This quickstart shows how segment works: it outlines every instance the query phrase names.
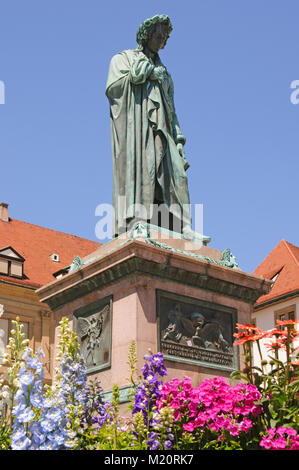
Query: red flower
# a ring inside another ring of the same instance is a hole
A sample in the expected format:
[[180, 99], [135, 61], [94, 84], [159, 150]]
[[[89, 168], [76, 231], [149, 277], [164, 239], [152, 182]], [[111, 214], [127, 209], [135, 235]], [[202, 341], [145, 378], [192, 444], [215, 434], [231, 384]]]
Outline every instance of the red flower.
[[234, 333], [233, 336], [240, 339], [234, 342], [234, 346], [235, 345], [243, 344], [249, 341], [255, 341], [260, 339], [264, 337], [267, 333], [262, 330], [254, 325], [248, 324], [241, 324], [237, 323], [236, 326], [238, 330], [244, 330], [246, 331], [241, 331], [238, 333]]
[[250, 337], [246, 336], [244, 336], [244, 337], [238, 340], [233, 343], [235, 346], [238, 345], [244, 344], [245, 343], [249, 341], [250, 341]]
[[295, 321], [291, 320], [277, 320], [277, 325], [281, 326], [285, 326], [290, 325], [294, 326], [294, 325], [299, 323], [299, 321], [297, 318]]
[[252, 324], [242, 324], [236, 323], [236, 328], [239, 330], [246, 330], [251, 332], [254, 331], [261, 331], [260, 328], [259, 328]]
[[275, 351], [276, 350], [285, 348], [285, 345], [283, 340], [279, 338], [277, 338], [270, 343], [265, 343], [265, 346], [271, 350]]
[[282, 336], [287, 337], [287, 330], [277, 329], [273, 329], [268, 331], [270, 337], [271, 336]]

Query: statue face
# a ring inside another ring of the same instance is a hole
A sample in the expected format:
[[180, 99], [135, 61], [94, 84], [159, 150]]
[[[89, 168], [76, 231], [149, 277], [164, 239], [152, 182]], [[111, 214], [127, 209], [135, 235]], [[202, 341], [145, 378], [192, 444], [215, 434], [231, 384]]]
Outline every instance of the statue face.
[[204, 323], [204, 319], [200, 318], [196, 319], [193, 323], [193, 326], [196, 328], [202, 327]]
[[152, 34], [149, 40], [148, 41], [147, 46], [150, 51], [154, 53], [158, 53], [159, 50], [164, 48], [166, 44], [168, 37], [168, 29], [165, 25], [159, 24], [158, 24]]

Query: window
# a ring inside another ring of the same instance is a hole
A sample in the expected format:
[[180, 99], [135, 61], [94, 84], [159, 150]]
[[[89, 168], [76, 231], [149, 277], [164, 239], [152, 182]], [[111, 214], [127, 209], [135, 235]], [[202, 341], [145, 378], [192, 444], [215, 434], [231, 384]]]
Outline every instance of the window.
[[277, 279], [279, 275], [279, 273], [276, 274], [276, 275], [271, 278], [271, 279], [273, 282], [274, 283]]
[[273, 282], [272, 286], [273, 288], [274, 284], [278, 278], [283, 268], [282, 266], [279, 270], [280, 271], [277, 271], [275, 275], [272, 276], [271, 279]]
[[0, 274], [6, 275], [10, 277], [14, 277], [23, 278], [23, 266], [25, 259], [20, 255], [11, 247], [6, 247], [0, 250]]
[[296, 312], [296, 308], [295, 304], [275, 312], [275, 323], [277, 320], [282, 321], [290, 320], [294, 321], [296, 317], [295, 312]]
[[277, 318], [277, 319], [281, 321], [292, 320], [294, 321], [295, 319], [295, 315], [294, 311], [290, 311], [292, 312], [283, 313], [279, 314]]

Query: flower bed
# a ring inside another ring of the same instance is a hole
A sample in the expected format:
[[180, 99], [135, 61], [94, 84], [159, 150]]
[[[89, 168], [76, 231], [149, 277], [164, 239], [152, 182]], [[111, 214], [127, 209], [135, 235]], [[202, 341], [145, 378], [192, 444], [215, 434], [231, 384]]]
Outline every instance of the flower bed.
[[[135, 344], [131, 344], [128, 360], [131, 384], [130, 418], [124, 418], [119, 415], [119, 390], [117, 385], [113, 386], [112, 401], [105, 403], [100, 382], [87, 380], [85, 364], [81, 356], [77, 335], [70, 330], [67, 318], [63, 318], [60, 324], [60, 335], [57, 360], [59, 365], [56, 371], [54, 383], [51, 387], [44, 385], [43, 352], [39, 349], [35, 353], [29, 348], [22, 332], [22, 327], [17, 318], [5, 359], [7, 371], [1, 379], [2, 414], [0, 424], [0, 448], [7, 450], [64, 450], [68, 449], [87, 450], [168, 450], [172, 449], [257, 450], [299, 450], [298, 419], [298, 362], [294, 345], [297, 334], [294, 322], [279, 322], [276, 329], [265, 333], [252, 325], [237, 325], [238, 331], [235, 345], [242, 345], [245, 361], [245, 369], [232, 374], [233, 386], [222, 377], [206, 379], [196, 387], [192, 387], [191, 378], [167, 380], [167, 370], [164, 364], [162, 352], [145, 356], [145, 363], [138, 377]], [[274, 353], [273, 357], [261, 360], [261, 368], [253, 366], [252, 343], [256, 343], [260, 352], [259, 341], [266, 337], [272, 339], [270, 346]], [[286, 362], [280, 361], [278, 352], [282, 347], [286, 352]]]

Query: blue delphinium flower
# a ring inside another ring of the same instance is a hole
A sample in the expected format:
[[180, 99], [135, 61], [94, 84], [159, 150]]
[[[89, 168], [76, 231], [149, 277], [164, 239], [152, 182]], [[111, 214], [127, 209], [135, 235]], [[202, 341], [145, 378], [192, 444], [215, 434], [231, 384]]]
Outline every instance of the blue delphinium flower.
[[61, 447], [63, 446], [66, 439], [66, 437], [65, 433], [63, 429], [57, 428], [54, 432], [49, 435], [49, 440], [59, 447]]
[[55, 423], [57, 423], [62, 418], [63, 414], [63, 412], [61, 408], [57, 406], [52, 408], [51, 408], [47, 411], [46, 412], [46, 418], [47, 418]]
[[35, 378], [33, 374], [25, 370], [27, 369], [21, 367], [19, 375], [19, 380], [22, 385], [24, 385], [24, 387], [27, 387], [33, 383]]
[[50, 433], [55, 429], [56, 425], [55, 421], [52, 421], [52, 420], [45, 417], [44, 417], [39, 421], [42, 430], [46, 433]]
[[145, 355], [144, 358], [146, 361], [142, 370], [142, 373], [145, 379], [150, 374], [152, 375], [153, 373], [158, 375], [162, 377], [167, 375], [167, 369], [165, 365], [164, 364], [164, 357], [162, 353], [158, 352], [158, 353], [151, 355]]
[[44, 400], [42, 395], [41, 397], [41, 393], [39, 391], [31, 394], [30, 395], [30, 402], [32, 406], [38, 409], [42, 409], [44, 406]]
[[55, 443], [49, 440], [48, 440], [39, 446], [39, 450], [60, 450], [58, 445]]
[[104, 402], [103, 390], [98, 380], [91, 380], [85, 387], [82, 394], [83, 403], [84, 405], [81, 424], [82, 428], [86, 425], [92, 426], [96, 428], [96, 429], [100, 429], [103, 425], [112, 420], [111, 413], [111, 402]]
[[[44, 373], [42, 364], [37, 355], [34, 355], [31, 349], [28, 347], [22, 358], [25, 366], [21, 368], [18, 379], [20, 385], [15, 397], [15, 405], [12, 411], [14, 418], [12, 433], [12, 448], [20, 450], [34, 450], [38, 449], [57, 450], [63, 446], [66, 435], [63, 430], [63, 425], [66, 425], [66, 402], [62, 400], [61, 393], [54, 397], [45, 396], [43, 385], [43, 381]], [[39, 357], [44, 355], [39, 350]], [[38, 414], [35, 412], [39, 410]]]
[[78, 423], [83, 404], [83, 393], [86, 383], [86, 366], [78, 351], [69, 350], [59, 357], [60, 371], [57, 382], [51, 391], [44, 388], [44, 370], [41, 360], [45, 355], [40, 347], [35, 355], [29, 347], [22, 356], [24, 364], [19, 373], [18, 379], [19, 387], [15, 396], [15, 402], [12, 414], [14, 419], [11, 440], [13, 449], [24, 450], [57, 450], [69, 448], [73, 448], [76, 443], [76, 439]]
[[30, 446], [31, 442], [29, 438], [26, 436], [23, 437], [19, 439], [16, 439], [12, 437], [11, 448], [13, 450], [28, 450]]
[[166, 440], [164, 444], [165, 449], [168, 450], [172, 449], [173, 445], [173, 444], [170, 440]]
[[12, 414], [14, 418], [13, 423], [11, 440], [12, 440], [11, 448], [15, 450], [27, 450], [34, 446], [33, 436], [29, 429], [36, 416], [34, 409], [32, 409], [32, 403], [37, 397], [40, 392], [43, 378], [43, 371], [42, 364], [38, 358], [34, 356], [31, 349], [27, 348], [22, 357], [25, 365], [20, 369], [18, 378], [19, 384], [19, 388], [15, 396], [15, 405], [12, 411]]
[[162, 385], [162, 381], [158, 378], [167, 375], [167, 370], [163, 362], [163, 353], [155, 353], [157, 354], [143, 356], [146, 361], [142, 370], [143, 380], [137, 387], [132, 414], [142, 411], [146, 424], [150, 418], [149, 413], [156, 402], [157, 399], [160, 395], [160, 388]]
[[14, 440], [17, 442], [22, 439], [26, 437], [26, 431], [23, 426], [19, 426], [21, 427], [15, 427], [14, 434]]
[[150, 449], [153, 450], [157, 450], [159, 448], [160, 442], [158, 440], [154, 440], [151, 444]]
[[32, 437], [32, 441], [38, 449], [40, 445], [44, 443], [47, 438], [47, 434], [43, 431], [40, 425], [40, 422], [36, 422], [34, 421], [30, 424], [29, 428], [29, 432], [30, 432]]
[[23, 410], [19, 410], [16, 416], [16, 417], [20, 424], [21, 423], [27, 423], [33, 420], [35, 416], [35, 414], [33, 410], [29, 407], [25, 407]]

